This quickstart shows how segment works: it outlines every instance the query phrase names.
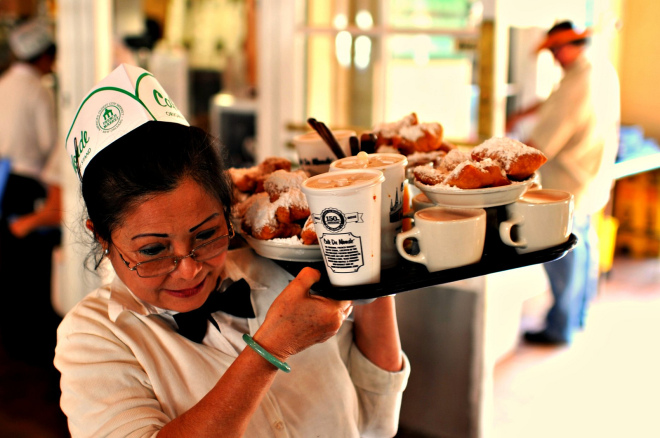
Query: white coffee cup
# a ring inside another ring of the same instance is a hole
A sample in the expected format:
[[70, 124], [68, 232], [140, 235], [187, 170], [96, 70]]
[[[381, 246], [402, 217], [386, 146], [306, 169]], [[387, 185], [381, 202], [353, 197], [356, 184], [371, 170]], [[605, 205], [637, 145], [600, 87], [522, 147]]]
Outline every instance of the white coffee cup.
[[[337, 160], [337, 157], [317, 132], [312, 131], [307, 133], [299, 135], [293, 138], [293, 143], [297, 153], [300, 166], [311, 175], [317, 175], [328, 171], [331, 162]], [[350, 136], [357, 136], [355, 132], [350, 130], [336, 130], [331, 132], [335, 138], [347, 157], [351, 155], [350, 140]]]
[[330, 282], [336, 286], [346, 286], [379, 282], [381, 269], [380, 256], [381, 188], [384, 178], [383, 173], [375, 169], [360, 169], [324, 173], [305, 180], [302, 185], [302, 190], [307, 199]]
[[[414, 215], [414, 227], [397, 235], [396, 242], [397, 250], [402, 257], [410, 261], [426, 265], [429, 272], [433, 272], [471, 264], [479, 262], [482, 256], [485, 241], [486, 227], [486, 211], [482, 209], [460, 208], [453, 208], [434, 206], [417, 211]], [[417, 239], [420, 253], [414, 255], [407, 253], [404, 247], [405, 239]]]
[[362, 153], [357, 156], [353, 156], [334, 161], [330, 165], [331, 172], [349, 169], [363, 169], [368, 168], [380, 170], [385, 178], [382, 186], [381, 223], [381, 268], [392, 268], [398, 263], [398, 254], [396, 249], [395, 240], [397, 233], [402, 230], [403, 206], [407, 182], [405, 178], [405, 168], [407, 164], [407, 159], [405, 155], [393, 153], [382, 153], [366, 154]]
[[412, 202], [412, 208], [414, 212], [416, 212], [425, 208], [429, 208], [437, 205], [431, 201], [424, 193], [419, 193], [413, 197]]
[[500, 223], [499, 228], [500, 238], [504, 244], [514, 247], [517, 253], [522, 254], [550, 248], [566, 242], [570, 236], [572, 229], [574, 198], [572, 194], [565, 191], [549, 189], [529, 190], [515, 202], [506, 206], [507, 220]]

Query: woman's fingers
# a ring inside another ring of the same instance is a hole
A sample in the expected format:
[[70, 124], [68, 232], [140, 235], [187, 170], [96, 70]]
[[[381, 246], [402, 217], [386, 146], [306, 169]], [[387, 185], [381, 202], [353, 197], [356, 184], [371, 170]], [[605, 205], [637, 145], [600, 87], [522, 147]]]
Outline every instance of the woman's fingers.
[[319, 271], [315, 269], [309, 267], [305, 267], [300, 271], [296, 277], [292, 280], [287, 288], [292, 290], [298, 295], [307, 295], [313, 284], [319, 281], [321, 275]]
[[[289, 286], [294, 288], [298, 293], [307, 294], [313, 285], [320, 280], [320, 273], [318, 270], [308, 267], [304, 267], [299, 273]], [[352, 301], [338, 301], [314, 295], [313, 298], [328, 301], [332, 305], [337, 307], [345, 319], [351, 313], [353, 306]]]

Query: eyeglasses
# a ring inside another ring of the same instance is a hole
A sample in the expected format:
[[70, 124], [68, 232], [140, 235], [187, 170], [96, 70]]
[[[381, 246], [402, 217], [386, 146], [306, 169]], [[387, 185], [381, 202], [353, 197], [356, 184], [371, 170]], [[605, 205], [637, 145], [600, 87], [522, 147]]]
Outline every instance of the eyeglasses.
[[120, 257], [130, 271], [135, 271], [140, 278], [149, 278], [167, 275], [177, 269], [179, 261], [189, 257], [198, 262], [203, 262], [219, 255], [228, 249], [229, 242], [235, 235], [231, 222], [228, 222], [229, 228], [229, 233], [215, 238], [192, 249], [188, 255], [179, 257], [177, 256], [168, 256], [137, 263], [132, 267], [124, 258], [122, 254], [118, 251]]

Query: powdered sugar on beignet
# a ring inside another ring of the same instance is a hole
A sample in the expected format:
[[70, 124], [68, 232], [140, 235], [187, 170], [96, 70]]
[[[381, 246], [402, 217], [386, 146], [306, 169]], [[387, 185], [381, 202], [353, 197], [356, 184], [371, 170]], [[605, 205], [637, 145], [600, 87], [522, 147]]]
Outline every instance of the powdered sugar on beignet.
[[404, 128], [418, 124], [418, 119], [416, 113], [411, 113], [398, 120], [393, 122], [376, 124], [373, 128], [372, 131], [380, 137], [385, 138], [389, 138], [401, 135], [400, 132]]
[[442, 184], [447, 174], [442, 172], [437, 169], [427, 166], [418, 166], [413, 169], [413, 174], [415, 179], [426, 185], [435, 185]]
[[252, 206], [248, 210], [241, 224], [243, 232], [261, 240], [269, 240], [275, 238], [285, 238], [300, 234], [301, 229], [300, 225], [295, 223], [291, 224], [278, 221], [276, 217], [276, 213], [278, 206], [274, 203], [269, 202], [268, 195], [264, 192], [254, 196], [259, 196]]
[[443, 182], [443, 184], [463, 189], [472, 189], [507, 185], [511, 184], [503, 170], [492, 159], [485, 159], [481, 162], [469, 161], [465, 161], [456, 166], [447, 176]]
[[269, 175], [264, 182], [264, 190], [269, 194], [271, 202], [275, 202], [283, 192], [287, 192], [292, 188], [300, 189], [302, 182], [308, 178], [308, 176], [306, 172], [302, 170], [292, 171], [294, 172], [288, 172], [284, 170], [277, 170]]
[[300, 237], [301, 240], [304, 245], [309, 245], [318, 244], [318, 237], [316, 233], [312, 216], [310, 215], [307, 219], [302, 229]]
[[453, 171], [457, 166], [463, 162], [471, 160], [470, 154], [464, 151], [457, 149], [453, 149], [446, 154], [436, 167], [439, 171], [449, 172]]
[[253, 195], [254, 199], [243, 217], [242, 226], [243, 231], [258, 239], [266, 240], [274, 238], [289, 237], [300, 234], [301, 226], [295, 222], [306, 219], [310, 213], [306, 198], [300, 189], [294, 188], [281, 194], [275, 202], [271, 202], [267, 192], [263, 192]]
[[506, 173], [508, 177], [514, 180], [523, 180], [530, 176], [548, 160], [540, 150], [526, 145], [514, 139], [503, 137], [492, 137], [473, 149], [471, 155], [473, 160], [480, 161], [486, 158], [490, 158], [498, 163]]

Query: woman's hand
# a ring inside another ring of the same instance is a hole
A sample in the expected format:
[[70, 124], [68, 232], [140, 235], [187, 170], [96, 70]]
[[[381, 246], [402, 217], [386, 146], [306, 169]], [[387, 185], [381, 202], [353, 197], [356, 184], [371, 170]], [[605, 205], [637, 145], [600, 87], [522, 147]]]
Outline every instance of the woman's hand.
[[351, 312], [353, 307], [351, 301], [338, 301], [310, 294], [310, 287], [320, 279], [320, 272], [312, 268], [305, 267], [297, 276], [282, 292], [273, 303], [267, 313], [264, 323], [255, 334], [254, 339], [268, 351], [279, 359], [283, 360], [315, 344], [324, 342], [336, 334], [345, 319]]
[[[216, 436], [220, 430], [223, 436], [243, 436], [251, 417], [257, 409], [278, 373], [278, 369], [250, 348], [245, 348], [223, 375], [213, 389], [192, 408], [172, 421], [161, 430], [158, 436]], [[254, 340], [275, 357], [282, 361], [314, 344], [322, 342], [334, 335], [352, 309], [352, 302], [331, 300], [309, 294], [311, 286], [320, 279], [320, 272], [311, 268], [304, 268], [298, 275], [281, 293], [271, 306], [262, 325], [253, 336]]]

